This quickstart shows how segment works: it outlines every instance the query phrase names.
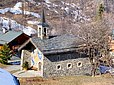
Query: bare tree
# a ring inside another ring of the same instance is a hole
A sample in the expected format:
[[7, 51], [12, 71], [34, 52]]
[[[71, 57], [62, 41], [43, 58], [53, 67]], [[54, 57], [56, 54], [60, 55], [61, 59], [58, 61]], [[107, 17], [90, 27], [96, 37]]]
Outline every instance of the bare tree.
[[103, 20], [103, 19], [101, 20], [92, 22], [88, 24], [86, 24], [80, 28], [79, 33], [78, 35], [83, 38], [84, 42], [85, 42], [87, 47], [86, 48], [87, 52], [88, 50], [88, 54], [92, 67], [92, 74], [95, 75], [95, 71], [98, 65], [98, 61], [101, 56], [105, 56], [109, 57], [109, 41], [108, 43], [109, 39], [109, 35], [110, 31], [107, 21], [105, 19]]

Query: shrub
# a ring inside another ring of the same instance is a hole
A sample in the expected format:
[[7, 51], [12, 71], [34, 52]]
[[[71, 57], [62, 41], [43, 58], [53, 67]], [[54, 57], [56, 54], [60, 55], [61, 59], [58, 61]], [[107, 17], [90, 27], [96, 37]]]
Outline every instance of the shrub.
[[25, 69], [28, 70], [29, 66], [29, 65], [27, 61], [25, 61], [22, 66], [24, 70]]

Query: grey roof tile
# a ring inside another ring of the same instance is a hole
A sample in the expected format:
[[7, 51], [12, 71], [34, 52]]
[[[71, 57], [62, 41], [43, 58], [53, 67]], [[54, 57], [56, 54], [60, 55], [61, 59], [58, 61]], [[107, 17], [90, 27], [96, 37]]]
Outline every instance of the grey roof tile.
[[42, 40], [40, 38], [34, 37], [33, 36], [32, 40], [38, 48], [42, 50], [43, 51], [56, 50], [64, 49], [68, 49], [76, 47], [78, 47], [78, 45], [82, 44], [82, 42], [81, 38], [78, 37], [74, 35], [64, 34], [66, 35], [61, 35], [50, 39], [46, 39]]

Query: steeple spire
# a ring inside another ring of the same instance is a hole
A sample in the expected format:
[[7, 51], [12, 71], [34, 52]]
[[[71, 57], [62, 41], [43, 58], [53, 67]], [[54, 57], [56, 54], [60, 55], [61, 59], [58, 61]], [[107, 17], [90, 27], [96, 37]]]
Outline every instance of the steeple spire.
[[45, 17], [45, 12], [43, 8], [42, 10], [41, 21], [42, 19], [41, 23], [38, 24], [38, 38], [39, 36], [42, 40], [43, 39], [49, 38], [49, 26], [46, 22]]
[[45, 17], [44, 8], [42, 11], [42, 23], [43, 23], [47, 22], [45, 21]]

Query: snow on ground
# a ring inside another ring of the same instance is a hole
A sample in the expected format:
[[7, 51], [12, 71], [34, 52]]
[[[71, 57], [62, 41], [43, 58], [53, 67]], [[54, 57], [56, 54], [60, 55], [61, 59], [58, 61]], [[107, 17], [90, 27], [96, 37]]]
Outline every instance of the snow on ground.
[[[2, 27], [8, 29], [9, 29], [9, 25], [11, 22], [11, 28], [14, 29], [18, 27], [19, 29], [19, 25], [21, 24], [19, 24], [15, 21], [4, 17], [0, 17], [0, 24], [2, 24]], [[9, 22], [10, 22], [10, 23], [9, 24]]]
[[35, 17], [40, 18], [40, 15], [37, 13], [26, 11], [24, 11], [24, 14], [27, 15], [31, 15]]
[[73, 7], [73, 9], [76, 5], [77, 4], [71, 3], [71, 7]]
[[73, 18], [77, 19], [79, 14], [79, 11], [74, 11], [75, 17]]
[[47, 3], [52, 3], [48, 0], [43, 0]]
[[58, 5], [53, 3], [52, 7], [53, 6], [54, 7], [58, 7]]
[[54, 9], [53, 9], [54, 12], [58, 14], [60, 13], [56, 10]]
[[20, 2], [16, 3], [17, 4], [13, 7], [15, 8], [18, 8], [22, 7], [22, 2]]
[[[78, 18], [80, 21], [83, 20], [89, 21], [90, 19], [85, 16], [79, 6], [73, 3], [72, 4], [66, 3], [63, 1], [61, 1], [62, 5], [57, 5], [56, 3], [52, 3], [48, 0], [45, 0], [46, 3], [45, 3], [47, 7], [48, 10], [53, 11], [58, 14], [60, 13], [57, 11], [61, 9], [58, 9], [58, 6], [60, 6], [62, 11], [63, 10], [64, 10], [66, 14], [67, 15], [71, 14], [75, 15], [72, 17], [74, 17], [73, 21], [76, 21]], [[22, 25], [21, 25], [14, 20], [11, 20], [10, 18], [11, 24], [11, 28], [17, 30], [21, 30], [28, 35], [34, 34], [36, 33], [36, 29], [35, 31], [34, 29], [30, 27], [26, 27]], [[22, 2], [18, 2], [18, 4], [17, 2], [13, 8], [8, 8], [0, 9], [0, 14], [4, 14], [8, 12], [11, 12], [13, 14], [22, 14], [21, 6], [22, 8]], [[4, 17], [0, 17], [0, 23], [2, 23], [3, 27], [7, 29], [9, 29], [9, 19], [6, 18], [6, 20]], [[26, 11], [24, 11], [24, 14], [27, 15], [31, 15], [37, 18], [41, 18], [41, 16], [37, 13]], [[33, 21], [29, 21], [26, 23], [31, 24], [37, 24], [37, 22]], [[32, 0], [28, 0], [28, 1], [32, 2], [30, 1], [35, 2]], [[37, 5], [39, 4], [41, 3], [37, 3]]]
[[10, 29], [9, 28], [9, 20], [11, 24], [11, 29], [14, 30], [20, 30], [24, 32], [26, 34], [30, 36], [32, 34], [36, 34], [36, 30], [30, 27], [26, 27], [22, 25], [21, 25], [14, 20], [9, 19], [4, 17], [0, 17], [0, 24], [2, 24], [2, 28]]
[[35, 21], [27, 21], [28, 24], [36, 25], [41, 22]]
[[45, 4], [49, 9], [51, 6], [51, 4], [45, 3]]
[[36, 30], [30, 27], [27, 27], [23, 29], [23, 32], [28, 35], [31, 36], [31, 34], [36, 34]]
[[37, 13], [31, 12], [29, 13], [35, 17], [40, 18], [40, 15]]
[[[70, 4], [63, 1], [61, 1], [62, 5], [61, 6], [61, 10], [64, 10], [66, 13], [66, 15], [73, 14], [74, 16], [73, 15], [74, 19], [77, 19], [77, 17], [80, 18], [81, 17], [82, 18], [83, 17], [83, 21], [84, 19], [88, 20], [90, 19], [86, 19], [86, 17], [82, 12], [82, 11], [79, 6], [73, 3]], [[13, 8], [10, 8], [0, 9], [0, 13], [3, 14], [5, 14], [7, 12], [11, 12], [13, 14], [22, 14], [22, 9], [21, 11], [22, 3], [23, 2], [18, 2], [18, 4], [17, 2]], [[45, 0], [46, 3], [44, 4], [47, 6], [48, 10], [53, 11], [57, 14], [59, 14], [58, 11], [58, 6], [60, 6], [55, 3], [51, 3], [49, 0]], [[37, 13], [26, 11], [24, 11], [24, 14], [27, 15], [31, 15], [37, 18], [41, 18], [41, 16]], [[32, 0], [27, 0], [30, 1], [34, 1]], [[84, 16], [82, 16], [83, 14]]]
[[69, 7], [65, 7], [64, 11], [65, 10], [68, 14], [70, 10], [69, 11]]
[[69, 6], [71, 4], [69, 3], [64, 3]]
[[0, 9], [0, 13], [3, 14], [4, 14], [10, 10], [10, 8], [6, 8], [4, 9]]
[[9, 29], [9, 20], [5, 19], [4, 19], [2, 23], [3, 26], [1, 27]]
[[9, 11], [14, 14], [22, 14], [22, 10], [21, 10], [18, 8], [10, 8], [10, 10]]
[[[22, 10], [19, 8], [22, 7], [22, 2], [18, 2], [13, 8], [10, 8], [0, 9], [0, 14], [4, 14], [8, 12], [11, 12], [13, 14], [22, 14]], [[40, 18], [40, 15], [37, 13], [26, 11], [24, 11], [24, 14], [29, 15], [31, 15], [35, 17]]]

